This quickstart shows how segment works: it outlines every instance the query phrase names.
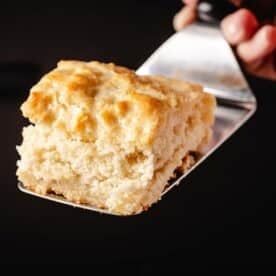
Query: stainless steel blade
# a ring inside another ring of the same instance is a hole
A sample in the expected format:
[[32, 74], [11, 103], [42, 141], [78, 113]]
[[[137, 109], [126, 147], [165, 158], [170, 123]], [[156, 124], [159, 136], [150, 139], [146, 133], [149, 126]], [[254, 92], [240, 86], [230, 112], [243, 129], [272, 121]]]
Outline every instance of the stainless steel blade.
[[215, 124], [213, 128], [213, 136], [212, 140], [202, 153], [201, 158], [184, 174], [177, 179], [164, 190], [163, 195], [179, 183], [193, 170], [213, 152], [253, 115], [257, 106], [256, 99], [249, 86], [241, 70], [234, 54], [231, 48], [225, 40], [221, 32], [217, 27], [199, 23], [195, 23], [181, 31], [175, 34], [171, 37], [163, 44], [153, 54], [137, 71], [138, 74], [145, 75], [162, 75], [193, 82], [200, 83], [206, 91], [216, 96], [218, 100], [218, 104], [215, 115]]

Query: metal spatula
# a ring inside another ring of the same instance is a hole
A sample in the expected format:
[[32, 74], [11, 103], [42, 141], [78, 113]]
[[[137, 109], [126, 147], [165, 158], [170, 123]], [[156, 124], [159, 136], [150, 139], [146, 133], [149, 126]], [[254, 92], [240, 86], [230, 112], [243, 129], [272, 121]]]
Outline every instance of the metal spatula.
[[241, 71], [232, 50], [224, 39], [219, 29], [197, 23], [195, 23], [184, 30], [174, 35], [159, 48], [137, 71], [138, 74], [163, 75], [178, 79], [182, 79], [202, 84], [206, 92], [214, 94], [217, 98], [218, 104], [215, 115], [215, 124], [213, 128], [213, 137], [211, 142], [202, 154], [201, 158], [183, 175], [170, 185], [166, 189], [163, 194], [167, 193], [171, 188], [180, 183], [184, 177], [194, 169], [213, 152], [241, 126], [252, 116], [256, 109], [256, 100]]
[[[224, 39], [218, 27], [208, 25], [204, 23], [195, 23], [176, 34], [171, 37], [158, 49], [152, 55], [137, 71], [138, 74], [163, 75], [178, 79], [182, 79], [198, 83], [204, 86], [205, 90], [213, 94], [217, 97], [218, 103], [215, 116], [215, 124], [213, 128], [213, 137], [211, 142], [194, 165], [165, 189], [163, 195], [179, 183], [194, 169], [202, 162], [252, 116], [256, 109], [256, 100], [248, 84], [230, 47]], [[61, 197], [53, 195], [43, 196], [28, 190], [19, 183], [19, 189], [24, 192], [47, 199], [77, 207], [83, 208], [104, 213], [110, 213], [104, 210], [81, 204], [72, 203]]]

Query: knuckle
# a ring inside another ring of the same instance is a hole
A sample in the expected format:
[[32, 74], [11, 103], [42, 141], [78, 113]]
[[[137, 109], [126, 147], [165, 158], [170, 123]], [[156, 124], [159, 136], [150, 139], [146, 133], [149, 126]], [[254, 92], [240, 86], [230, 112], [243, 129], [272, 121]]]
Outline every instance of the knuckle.
[[266, 25], [265, 27], [264, 25], [260, 31], [261, 33], [261, 37], [262, 43], [264, 43], [265, 45], [269, 45], [273, 44], [276, 48], [276, 28], [270, 25]]
[[252, 17], [252, 15], [253, 15], [251, 11], [245, 8], [242, 8], [237, 11], [237, 15], [243, 16], [246, 17]]

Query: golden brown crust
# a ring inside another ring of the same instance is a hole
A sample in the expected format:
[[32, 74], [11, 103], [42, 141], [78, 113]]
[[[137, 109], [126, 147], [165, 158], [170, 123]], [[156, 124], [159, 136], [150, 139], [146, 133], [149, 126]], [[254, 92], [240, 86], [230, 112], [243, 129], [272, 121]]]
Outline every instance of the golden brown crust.
[[23, 115], [29, 118], [31, 122], [47, 125], [52, 127], [65, 129], [70, 136], [77, 137], [85, 141], [94, 141], [98, 137], [97, 129], [98, 123], [111, 135], [113, 140], [119, 139], [123, 129], [127, 127], [132, 134], [131, 138], [134, 142], [139, 137], [139, 143], [149, 144], [154, 140], [169, 108], [183, 108], [196, 98], [207, 97], [209, 101], [214, 101], [213, 97], [205, 94], [200, 86], [176, 80], [169, 80], [163, 77], [139, 76], [129, 69], [111, 64], [107, 64], [96, 62], [62, 61], [58, 63], [58, 67], [43, 77], [38, 84], [33, 87], [27, 100], [22, 106]]

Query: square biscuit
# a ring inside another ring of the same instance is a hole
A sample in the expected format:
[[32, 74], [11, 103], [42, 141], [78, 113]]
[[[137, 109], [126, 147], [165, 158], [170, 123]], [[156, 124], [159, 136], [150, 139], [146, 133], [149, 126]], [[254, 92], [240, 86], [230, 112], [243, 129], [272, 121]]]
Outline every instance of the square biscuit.
[[122, 215], [136, 214], [146, 209], [161, 198], [162, 192], [177, 168], [181, 166], [183, 158], [188, 156], [191, 151], [198, 151], [209, 142], [216, 103], [214, 96], [205, 93], [200, 85], [158, 76], [139, 76], [129, 69], [111, 64], [97, 62], [61, 61], [56, 68], [44, 76], [31, 90], [28, 98], [21, 107], [24, 116], [30, 120], [31, 124], [23, 129], [23, 143], [17, 148], [21, 158], [17, 163], [17, 176], [25, 187], [41, 194], [54, 193], [60, 195], [73, 202], [83, 203]]

